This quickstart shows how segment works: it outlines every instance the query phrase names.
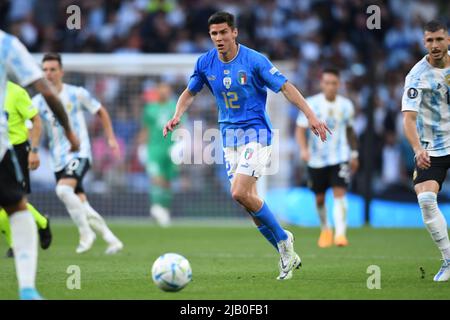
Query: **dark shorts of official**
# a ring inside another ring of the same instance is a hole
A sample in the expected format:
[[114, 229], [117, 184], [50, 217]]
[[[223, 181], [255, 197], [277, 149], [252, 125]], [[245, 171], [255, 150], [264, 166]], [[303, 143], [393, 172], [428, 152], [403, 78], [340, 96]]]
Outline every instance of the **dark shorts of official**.
[[325, 193], [328, 188], [333, 187], [341, 187], [348, 188], [350, 180], [350, 168], [349, 163], [346, 162], [335, 165], [319, 168], [314, 168], [308, 167], [309, 180], [308, 181], [308, 186], [315, 194], [321, 193]]
[[30, 175], [28, 165], [28, 158], [30, 150], [30, 145], [28, 141], [23, 143], [22, 144], [14, 145], [14, 150], [18, 160], [23, 176], [23, 183], [24, 189], [27, 194], [31, 193], [30, 180]]
[[85, 158], [73, 158], [62, 170], [55, 173], [56, 180], [58, 181], [64, 178], [72, 178], [77, 180], [77, 184], [75, 189], [75, 193], [85, 193], [82, 185], [82, 181], [85, 175], [90, 167], [89, 159]]
[[19, 203], [25, 195], [25, 192], [23, 184], [23, 176], [21, 172], [21, 169], [14, 151], [8, 150], [0, 162], [0, 206], [5, 207], [15, 205]]
[[450, 168], [450, 155], [439, 157], [430, 157], [431, 166], [427, 169], [419, 169], [416, 164], [413, 176], [413, 184], [416, 185], [416, 184], [430, 180], [436, 181], [439, 185], [439, 190], [441, 190], [443, 182], [445, 181], [448, 169]]

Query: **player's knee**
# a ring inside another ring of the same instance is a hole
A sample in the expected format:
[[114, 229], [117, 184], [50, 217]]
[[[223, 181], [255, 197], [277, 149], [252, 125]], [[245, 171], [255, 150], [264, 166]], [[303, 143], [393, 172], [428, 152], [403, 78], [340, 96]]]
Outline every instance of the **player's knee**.
[[320, 207], [324, 206], [325, 202], [325, 198], [324, 194], [320, 194], [316, 195], [316, 205]]
[[231, 195], [234, 200], [242, 204], [244, 204], [246, 199], [247, 199], [248, 194], [249, 193], [241, 189], [234, 189], [231, 191]]
[[418, 201], [421, 208], [432, 208], [436, 206], [437, 206], [437, 195], [433, 192], [423, 192], [418, 194]]
[[437, 195], [433, 192], [423, 192], [418, 194], [418, 202], [423, 214], [424, 219], [431, 218], [437, 210]]
[[65, 203], [70, 196], [75, 194], [73, 188], [69, 186], [65, 185], [57, 185], [55, 190], [57, 195], [59, 199]]

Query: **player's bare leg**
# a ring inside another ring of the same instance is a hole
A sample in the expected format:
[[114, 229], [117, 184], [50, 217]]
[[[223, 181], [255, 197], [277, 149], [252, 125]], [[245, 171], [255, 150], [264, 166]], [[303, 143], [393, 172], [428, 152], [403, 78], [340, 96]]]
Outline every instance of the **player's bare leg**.
[[257, 178], [237, 173], [232, 183], [231, 188], [231, 192], [232, 198], [244, 207], [250, 212], [254, 213], [261, 209], [264, 203], [264, 201], [260, 198], [256, 192], [256, 184]]
[[448, 281], [450, 278], [450, 244], [447, 227], [447, 223], [438, 206], [437, 199], [437, 194], [439, 191], [439, 184], [433, 180], [429, 180], [415, 185], [415, 189], [421, 210], [424, 223], [432, 238], [442, 255], [443, 263], [439, 271], [434, 277], [434, 281]]

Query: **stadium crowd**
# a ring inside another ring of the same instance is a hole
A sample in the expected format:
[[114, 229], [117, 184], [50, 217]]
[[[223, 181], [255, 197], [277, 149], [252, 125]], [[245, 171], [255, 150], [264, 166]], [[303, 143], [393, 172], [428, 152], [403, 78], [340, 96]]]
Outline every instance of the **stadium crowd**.
[[[352, 99], [356, 108], [355, 127], [363, 149], [367, 123], [366, 112], [372, 88], [375, 92], [374, 107], [375, 144], [372, 149], [375, 173], [374, 189], [379, 194], [411, 188], [411, 175], [414, 167], [413, 154], [402, 132], [400, 108], [404, 79], [408, 71], [425, 53], [422, 43], [422, 24], [436, 17], [448, 24], [450, 15], [450, 6], [446, 0], [394, 0], [390, 1], [370, 0], [328, 0], [233, 0], [220, 2], [209, 0], [60, 0], [24, 0], [0, 1], [0, 28], [17, 35], [32, 52], [127, 53], [201, 53], [213, 47], [206, 30], [208, 16], [218, 10], [226, 10], [237, 15], [240, 42], [267, 54], [273, 61], [288, 60], [295, 64], [295, 76], [291, 79], [307, 97], [318, 92], [318, 81], [321, 69], [325, 66], [334, 66], [340, 69], [343, 82], [342, 93]], [[139, 101], [129, 101], [118, 106], [106, 101], [116, 109], [113, 121], [118, 136], [124, 141], [132, 140], [139, 132]], [[296, 144], [293, 136], [290, 145], [293, 161], [298, 164], [292, 168], [292, 185], [298, 185], [305, 182]], [[66, 27], [67, 7], [74, 4], [81, 8], [81, 30], [70, 30]], [[381, 24], [379, 29], [370, 30], [366, 23], [369, 15], [365, 10], [370, 5], [377, 5], [380, 9]], [[291, 126], [294, 133], [296, 110], [293, 106], [290, 110]], [[356, 191], [364, 176], [358, 175], [352, 188]], [[94, 149], [101, 150], [101, 142], [93, 141]], [[132, 153], [137, 151], [124, 145], [125, 153]], [[176, 83], [176, 93], [183, 89], [183, 84]], [[372, 78], [376, 80], [376, 87], [371, 86]], [[369, 62], [373, 63], [374, 69], [368, 68]], [[130, 165], [131, 171], [139, 170]]]

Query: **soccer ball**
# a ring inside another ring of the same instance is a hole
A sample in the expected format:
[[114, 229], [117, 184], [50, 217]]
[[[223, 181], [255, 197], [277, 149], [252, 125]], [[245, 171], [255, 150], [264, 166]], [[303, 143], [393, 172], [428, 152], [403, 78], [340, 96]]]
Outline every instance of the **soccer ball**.
[[152, 267], [152, 277], [153, 281], [161, 290], [174, 292], [182, 289], [192, 280], [192, 270], [189, 261], [184, 257], [175, 253], [166, 253], [157, 258]]

